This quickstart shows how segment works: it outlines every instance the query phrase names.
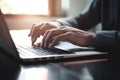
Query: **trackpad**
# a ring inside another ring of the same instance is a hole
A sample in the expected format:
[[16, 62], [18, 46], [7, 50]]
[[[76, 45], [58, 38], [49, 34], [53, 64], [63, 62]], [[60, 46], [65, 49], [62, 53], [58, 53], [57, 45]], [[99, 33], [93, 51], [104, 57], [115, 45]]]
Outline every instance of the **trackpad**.
[[73, 52], [82, 51], [91, 51], [96, 50], [92, 47], [83, 47], [75, 45], [69, 42], [64, 42], [62, 41], [57, 45], [54, 47], [60, 49], [67, 51]]

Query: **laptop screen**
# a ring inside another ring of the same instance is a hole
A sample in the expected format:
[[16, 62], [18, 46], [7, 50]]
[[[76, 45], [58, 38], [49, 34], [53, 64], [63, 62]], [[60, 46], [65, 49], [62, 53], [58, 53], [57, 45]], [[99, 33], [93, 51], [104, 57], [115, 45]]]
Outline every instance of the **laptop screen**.
[[[4, 17], [0, 9], [0, 48], [1, 48], [7, 52], [11, 54], [10, 55], [12, 54], [12, 57], [17, 58], [19, 59], [19, 55], [16, 53], [18, 53], [12, 39], [9, 33], [9, 30], [6, 22], [5, 21]], [[0, 52], [2, 51], [1, 49]], [[2, 53], [4, 53], [3, 51]], [[5, 55], [6, 55], [6, 54], [5, 53]]]

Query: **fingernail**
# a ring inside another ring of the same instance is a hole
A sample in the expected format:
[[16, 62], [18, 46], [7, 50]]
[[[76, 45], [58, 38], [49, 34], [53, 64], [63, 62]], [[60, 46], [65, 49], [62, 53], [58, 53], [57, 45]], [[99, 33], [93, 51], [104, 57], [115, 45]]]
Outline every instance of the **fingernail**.
[[30, 34], [27, 35], [30, 36]]

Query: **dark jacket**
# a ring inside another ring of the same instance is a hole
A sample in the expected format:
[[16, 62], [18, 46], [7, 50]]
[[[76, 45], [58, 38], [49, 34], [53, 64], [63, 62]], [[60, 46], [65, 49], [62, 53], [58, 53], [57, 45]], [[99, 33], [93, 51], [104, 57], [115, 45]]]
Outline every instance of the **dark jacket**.
[[96, 47], [95, 45], [96, 49], [97, 49], [105, 51], [107, 50], [108, 51], [120, 51], [120, 30], [119, 32], [120, 28], [120, 0], [93, 0], [93, 1], [87, 12], [83, 13], [85, 14], [76, 15], [78, 16], [62, 19], [57, 20], [64, 24], [74, 27], [85, 30], [88, 30], [92, 28], [98, 24], [98, 23], [102, 23], [102, 31], [96, 31]]

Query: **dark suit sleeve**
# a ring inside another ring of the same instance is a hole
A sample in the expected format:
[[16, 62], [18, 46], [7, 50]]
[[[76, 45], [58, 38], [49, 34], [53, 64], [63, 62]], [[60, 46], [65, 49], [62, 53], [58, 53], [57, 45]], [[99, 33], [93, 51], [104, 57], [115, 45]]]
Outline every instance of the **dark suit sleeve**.
[[100, 15], [101, 11], [100, 13], [101, 9], [101, 0], [93, 0], [93, 3], [92, 1], [91, 5], [87, 11], [87, 12], [84, 13], [73, 17], [59, 19], [57, 20], [66, 25], [67, 25], [78, 28], [84, 30], [89, 30], [90, 29], [100, 22], [101, 18], [100, 20], [101, 16], [100, 18], [101, 14]]
[[111, 31], [97, 31], [96, 34], [96, 46], [95, 44], [96, 49], [106, 51], [116, 52], [120, 52], [120, 31], [113, 30]]

